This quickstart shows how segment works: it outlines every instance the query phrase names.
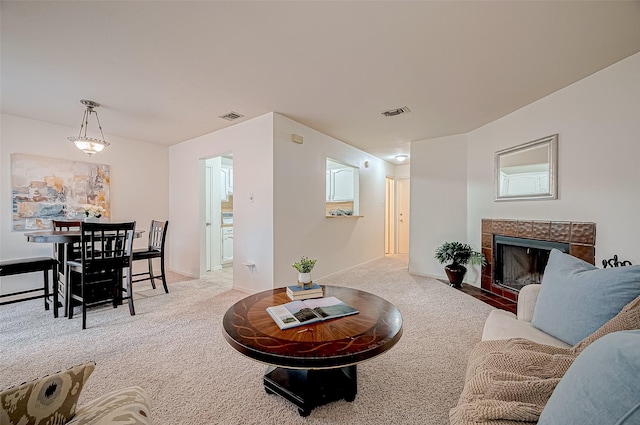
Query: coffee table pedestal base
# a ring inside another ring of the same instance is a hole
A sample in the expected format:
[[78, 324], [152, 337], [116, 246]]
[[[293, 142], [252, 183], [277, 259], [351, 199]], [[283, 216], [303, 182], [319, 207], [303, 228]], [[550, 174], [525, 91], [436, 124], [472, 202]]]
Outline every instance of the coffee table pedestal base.
[[356, 364], [341, 368], [313, 370], [290, 369], [277, 367], [269, 367], [265, 373], [264, 378], [265, 391], [270, 394], [275, 393], [296, 405], [301, 416], [308, 416], [313, 408], [335, 401], [343, 399], [349, 402], [354, 401], [357, 393], [357, 375]]

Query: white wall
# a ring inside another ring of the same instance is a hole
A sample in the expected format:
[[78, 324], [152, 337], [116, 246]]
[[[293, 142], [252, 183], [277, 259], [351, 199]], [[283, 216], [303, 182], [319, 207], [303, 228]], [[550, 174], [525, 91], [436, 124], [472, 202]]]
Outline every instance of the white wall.
[[[435, 249], [444, 241], [465, 241], [467, 237], [466, 219], [467, 215], [467, 135], [456, 135], [411, 143], [411, 164], [410, 173], [411, 183], [409, 271], [415, 274], [445, 279], [443, 266], [433, 258]], [[468, 273], [468, 277], [472, 277], [472, 273]]]
[[[384, 255], [384, 216], [385, 176], [395, 173], [392, 165], [276, 113], [271, 113], [170, 147], [170, 217], [175, 237], [169, 241], [173, 253], [171, 269], [195, 277], [203, 274], [204, 212], [202, 204], [201, 166], [204, 159], [229, 153], [233, 153], [234, 167], [234, 288], [254, 292], [295, 283], [297, 275], [291, 264], [304, 254], [319, 260], [312, 274], [315, 279]], [[329, 219], [325, 218], [325, 160], [327, 156], [360, 167], [360, 212], [365, 218]], [[291, 142], [292, 133], [305, 137], [302, 145]], [[255, 268], [245, 267], [243, 263], [255, 263]], [[364, 169], [364, 160], [369, 161], [371, 167]]]
[[[28, 243], [22, 232], [12, 232], [11, 227], [11, 178], [10, 153], [20, 153], [87, 162], [109, 164], [111, 173], [110, 198], [111, 199], [111, 221], [124, 221], [135, 220], [139, 229], [148, 230], [152, 219], [164, 220], [168, 218], [168, 151], [166, 147], [117, 137], [106, 134], [105, 138], [112, 144], [102, 152], [91, 157], [78, 150], [66, 137], [78, 134], [78, 128], [71, 128], [23, 118], [2, 113], [0, 135], [0, 259], [4, 260], [37, 256], [51, 256], [53, 247], [49, 244]], [[41, 274], [30, 274], [18, 276], [11, 276], [0, 278], [0, 294], [41, 287]], [[146, 235], [134, 242], [136, 247], [145, 247], [147, 243]], [[167, 233], [171, 237], [171, 226]], [[166, 253], [170, 258], [170, 250]]]
[[[640, 142], [640, 53], [624, 60], [466, 135], [416, 142], [411, 147], [412, 211], [410, 269], [417, 273], [442, 275], [441, 267], [433, 258], [433, 248], [444, 239], [459, 239], [479, 249], [481, 242], [481, 218], [487, 218], [592, 221], [596, 223], [596, 264], [616, 254], [621, 258], [640, 265], [640, 252], [637, 248], [640, 237], [640, 222], [637, 217], [640, 210]], [[493, 202], [494, 152], [556, 133], [559, 134], [558, 164], [559, 200]], [[479, 283], [476, 271], [466, 278], [478, 287]], [[467, 158], [464, 171], [455, 161], [460, 158]], [[424, 220], [433, 213], [440, 221]], [[465, 181], [459, 180], [466, 173]]]
[[[234, 288], [252, 292], [272, 288], [273, 278], [273, 114], [270, 113], [170, 147], [169, 166], [170, 181], [169, 190], [171, 227], [174, 237], [168, 241], [173, 252], [171, 266], [172, 270], [198, 278], [204, 273], [205, 235], [203, 189], [204, 159], [226, 154], [233, 153], [234, 174]], [[245, 267], [242, 263], [255, 263], [255, 268]]]
[[410, 178], [410, 164], [405, 164], [407, 165], [401, 165], [395, 166], [395, 178], [398, 179], [403, 179]]
[[[469, 133], [469, 146], [468, 183], [469, 187], [468, 216], [468, 240], [478, 247], [481, 236], [481, 221], [482, 217], [526, 219], [590, 221], [596, 222], [596, 264], [600, 265], [602, 259], [611, 257], [615, 254], [636, 264], [640, 263], [638, 244], [640, 237], [640, 222], [637, 215], [640, 210], [640, 100], [640, 52], [580, 81], [475, 131]], [[493, 155], [495, 151], [556, 133], [559, 133], [558, 158], [559, 200], [493, 202]]]
[[[290, 265], [304, 255], [318, 260], [312, 274], [314, 280], [370, 260], [384, 256], [385, 179], [387, 175], [394, 175], [394, 166], [389, 163], [278, 114], [274, 115], [274, 288], [296, 283], [297, 273]], [[360, 197], [360, 218], [326, 218], [325, 213], [325, 173], [327, 157], [359, 167]], [[296, 144], [291, 141], [291, 134], [303, 135], [304, 144]], [[364, 161], [369, 161], [369, 168], [364, 167]]]

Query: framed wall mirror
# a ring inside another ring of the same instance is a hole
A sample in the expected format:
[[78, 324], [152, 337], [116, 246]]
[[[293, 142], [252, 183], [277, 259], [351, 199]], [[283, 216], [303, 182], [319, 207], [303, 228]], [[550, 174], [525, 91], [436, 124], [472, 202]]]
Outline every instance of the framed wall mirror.
[[495, 201], [547, 199], [557, 199], [557, 152], [558, 134], [547, 137], [496, 152], [495, 157]]

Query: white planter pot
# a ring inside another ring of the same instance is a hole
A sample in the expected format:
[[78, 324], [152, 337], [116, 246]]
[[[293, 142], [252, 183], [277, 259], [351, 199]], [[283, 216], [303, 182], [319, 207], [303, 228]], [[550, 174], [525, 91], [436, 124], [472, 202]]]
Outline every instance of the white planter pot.
[[310, 273], [298, 273], [298, 282], [302, 284], [307, 284], [312, 282]]

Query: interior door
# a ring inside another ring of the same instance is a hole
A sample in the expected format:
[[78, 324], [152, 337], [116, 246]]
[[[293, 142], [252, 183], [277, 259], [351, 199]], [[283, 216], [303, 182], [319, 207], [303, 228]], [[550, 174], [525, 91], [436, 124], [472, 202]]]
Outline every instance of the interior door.
[[205, 233], [205, 240], [206, 256], [205, 254], [206, 263], [205, 270], [208, 271], [212, 270], [212, 265], [211, 261], [212, 255], [212, 237], [211, 233], [212, 225], [211, 196], [212, 170], [211, 166], [207, 165], [205, 167], [205, 206], [206, 204], [205, 213], [205, 224], [206, 228]]
[[222, 191], [220, 174], [221, 162], [221, 157], [214, 157], [206, 160], [205, 175], [205, 242], [206, 246], [205, 263], [205, 271], [217, 270], [221, 268], [220, 262], [221, 248], [220, 244], [221, 238], [220, 232], [221, 214], [221, 191]]
[[399, 179], [398, 184], [398, 254], [408, 254], [409, 250], [409, 230], [410, 218], [409, 214], [410, 210], [410, 179]]
[[385, 213], [385, 254], [395, 254], [395, 222], [394, 218], [395, 204], [395, 179], [386, 176], [386, 180]]

